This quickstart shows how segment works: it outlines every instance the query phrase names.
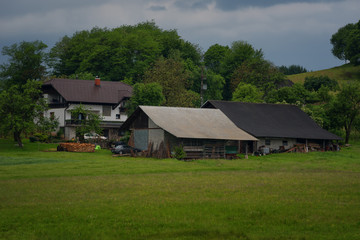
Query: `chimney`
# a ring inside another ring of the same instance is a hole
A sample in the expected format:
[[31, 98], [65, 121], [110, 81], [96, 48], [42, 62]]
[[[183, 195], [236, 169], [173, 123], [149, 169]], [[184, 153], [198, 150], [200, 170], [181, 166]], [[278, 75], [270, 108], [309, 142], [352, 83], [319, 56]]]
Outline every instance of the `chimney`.
[[95, 82], [95, 86], [100, 86], [100, 78], [97, 76], [96, 75]]

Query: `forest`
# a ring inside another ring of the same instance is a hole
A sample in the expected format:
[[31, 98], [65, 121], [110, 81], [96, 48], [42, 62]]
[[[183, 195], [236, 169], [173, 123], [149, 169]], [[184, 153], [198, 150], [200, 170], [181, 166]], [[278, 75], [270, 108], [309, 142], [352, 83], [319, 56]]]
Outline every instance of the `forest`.
[[[152, 105], [190, 107], [200, 107], [207, 99], [233, 101], [296, 104], [312, 117], [323, 128], [344, 136], [347, 143], [352, 130], [360, 128], [359, 114], [360, 110], [360, 86], [358, 81], [352, 81], [342, 84], [336, 79], [325, 76], [308, 76], [303, 83], [294, 83], [287, 77], [292, 74], [307, 73], [306, 69], [299, 65], [277, 66], [265, 59], [262, 49], [256, 49], [246, 41], [236, 40], [229, 46], [214, 44], [204, 52], [199, 46], [181, 38], [176, 30], [164, 30], [158, 27], [155, 22], [150, 21], [131, 26], [125, 25], [112, 29], [95, 27], [90, 30], [77, 31], [71, 36], [64, 36], [50, 49], [41, 41], [15, 43], [2, 49], [2, 54], [8, 56], [8, 62], [0, 65], [0, 115], [2, 120], [10, 116], [6, 103], [10, 95], [24, 95], [25, 90], [23, 86], [30, 80], [41, 81], [55, 77], [78, 79], [93, 79], [97, 76], [106, 81], [121, 81], [133, 86], [134, 93], [128, 107], [129, 115], [139, 105]], [[357, 66], [360, 61], [360, 22], [346, 25], [330, 38], [333, 54], [340, 59], [349, 60], [351, 65]], [[27, 101], [32, 101], [38, 97], [38, 93], [33, 96], [29, 96]], [[1, 127], [5, 133], [14, 126]]]

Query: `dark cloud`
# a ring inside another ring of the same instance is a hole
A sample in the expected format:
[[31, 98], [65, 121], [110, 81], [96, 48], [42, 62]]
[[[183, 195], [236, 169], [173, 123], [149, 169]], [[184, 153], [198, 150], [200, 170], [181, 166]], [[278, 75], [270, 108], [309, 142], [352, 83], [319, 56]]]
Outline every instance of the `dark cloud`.
[[164, 6], [151, 6], [149, 9], [153, 11], [165, 11], [166, 9], [166, 7]]
[[50, 11], [56, 9], [70, 9], [68, 10], [74, 9], [92, 6], [101, 5], [105, 2], [112, 2], [113, 0], [104, 1], [92, 0], [83, 0], [79, 1], [69, 0], [31, 0], [33, 1], [25, 0], [11, 0], [4, 4], [0, 8], [0, 18], [4, 18], [4, 17], [24, 15], [31, 13], [42, 13]]
[[236, 9], [247, 7], [269, 7], [274, 5], [292, 3], [307, 3], [328, 2], [340, 2], [345, 0], [215, 0], [216, 4], [216, 7], [222, 10], [227, 11], [238, 10]]

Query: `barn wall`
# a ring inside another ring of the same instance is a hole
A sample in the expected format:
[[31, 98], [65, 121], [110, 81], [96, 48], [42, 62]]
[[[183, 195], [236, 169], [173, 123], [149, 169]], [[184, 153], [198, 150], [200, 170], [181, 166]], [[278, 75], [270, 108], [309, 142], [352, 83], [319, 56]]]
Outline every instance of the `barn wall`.
[[134, 129], [134, 144], [135, 148], [137, 148], [143, 150], [147, 150], [148, 148], [148, 143], [149, 133], [148, 129]]

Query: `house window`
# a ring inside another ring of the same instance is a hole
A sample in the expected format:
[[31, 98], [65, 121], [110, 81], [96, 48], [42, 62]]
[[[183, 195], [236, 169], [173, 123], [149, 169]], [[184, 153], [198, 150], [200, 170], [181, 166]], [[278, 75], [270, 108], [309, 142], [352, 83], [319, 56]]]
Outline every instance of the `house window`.
[[288, 141], [283, 140], [285, 141], [283, 141], [283, 146], [288, 146]]
[[116, 119], [120, 119], [120, 114], [116, 114]]
[[265, 145], [271, 145], [271, 143], [270, 139], [265, 139]]
[[111, 116], [111, 106], [103, 106], [103, 110], [102, 108], [103, 112], [103, 114], [101, 115], [106, 116]]
[[50, 112], [50, 120], [54, 120], [55, 118], [55, 113], [54, 112]]

